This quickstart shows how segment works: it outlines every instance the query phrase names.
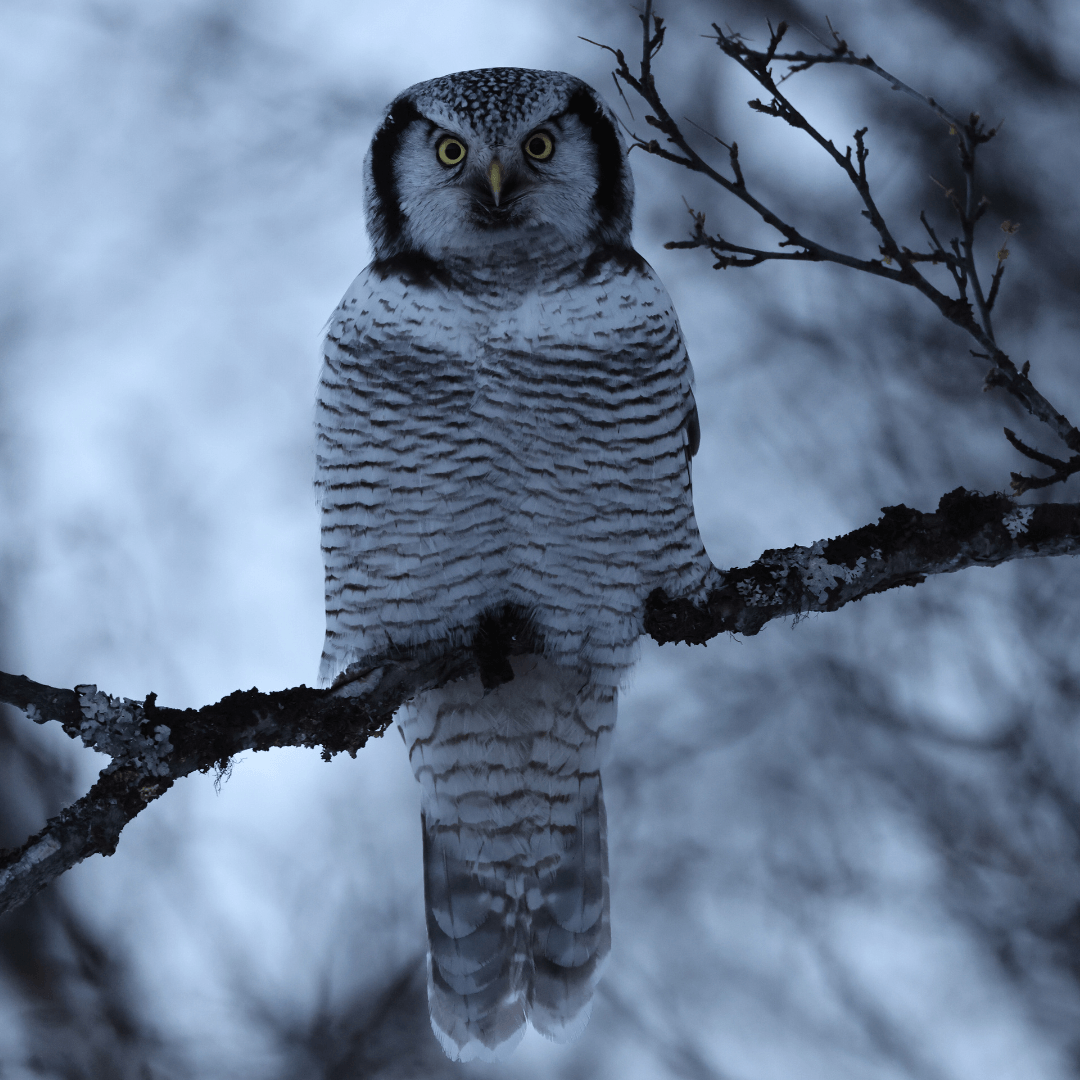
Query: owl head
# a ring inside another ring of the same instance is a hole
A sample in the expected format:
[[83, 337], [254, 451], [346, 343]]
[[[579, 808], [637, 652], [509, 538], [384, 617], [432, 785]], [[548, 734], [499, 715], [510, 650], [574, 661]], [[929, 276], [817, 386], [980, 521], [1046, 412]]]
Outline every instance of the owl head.
[[512, 68], [491, 68], [457, 73], [411, 86], [393, 101], [373, 140], [365, 162], [365, 206], [377, 260], [415, 253], [435, 260], [457, 253], [474, 256], [511, 244], [589, 250], [601, 245], [628, 247], [634, 190], [625, 146], [610, 110], [590, 86], [566, 73]]

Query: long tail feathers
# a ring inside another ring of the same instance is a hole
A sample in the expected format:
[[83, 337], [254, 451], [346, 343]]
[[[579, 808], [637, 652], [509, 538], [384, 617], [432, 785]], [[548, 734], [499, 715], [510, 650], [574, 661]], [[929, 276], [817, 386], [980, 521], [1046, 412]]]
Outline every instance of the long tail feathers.
[[406, 710], [403, 725], [413, 767], [423, 789], [424, 873], [429, 943], [429, 1001], [433, 1028], [449, 1057], [460, 1060], [505, 1058], [523, 1037], [527, 1021], [545, 1036], [560, 1042], [576, 1038], [587, 1024], [593, 992], [610, 947], [606, 826], [599, 770], [615, 723], [615, 690], [591, 685], [583, 675], [536, 657], [513, 658], [514, 680], [486, 693], [475, 678], [424, 695]]

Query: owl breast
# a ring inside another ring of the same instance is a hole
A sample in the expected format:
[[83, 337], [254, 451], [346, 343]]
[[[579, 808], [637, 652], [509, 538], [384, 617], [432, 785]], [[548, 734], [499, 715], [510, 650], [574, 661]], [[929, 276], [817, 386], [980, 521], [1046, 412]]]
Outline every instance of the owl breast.
[[586, 666], [617, 681], [641, 632], [642, 601], [655, 586], [686, 592], [700, 584], [708, 565], [692, 513], [687, 424], [693, 405], [690, 367], [669, 298], [645, 262], [626, 258], [600, 261], [591, 272], [528, 252], [516, 264], [448, 266], [438, 279], [381, 272], [376, 263], [358, 277], [332, 319], [318, 404], [319, 480], [323, 499], [328, 629], [322, 676], [330, 678], [365, 655], [430, 641], [465, 642], [483, 611], [508, 602], [528, 611], [548, 657], [568, 666]]

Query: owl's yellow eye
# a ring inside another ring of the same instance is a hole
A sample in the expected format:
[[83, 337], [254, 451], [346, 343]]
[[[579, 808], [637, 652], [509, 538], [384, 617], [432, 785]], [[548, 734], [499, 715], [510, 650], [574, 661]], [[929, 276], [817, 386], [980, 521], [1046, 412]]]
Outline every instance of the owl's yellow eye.
[[525, 153], [533, 159], [539, 161], [545, 161], [552, 156], [554, 149], [553, 140], [547, 132], [540, 131], [534, 133], [527, 138], [524, 144]]
[[461, 163], [465, 158], [467, 151], [466, 146], [458, 139], [449, 135], [440, 140], [437, 147], [437, 158], [445, 166], [452, 167]]

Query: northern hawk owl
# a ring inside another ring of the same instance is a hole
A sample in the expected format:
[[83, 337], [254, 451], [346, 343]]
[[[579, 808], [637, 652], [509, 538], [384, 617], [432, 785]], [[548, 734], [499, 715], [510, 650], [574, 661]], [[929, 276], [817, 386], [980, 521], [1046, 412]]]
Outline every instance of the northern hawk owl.
[[330, 321], [318, 401], [318, 482], [322, 499], [327, 621], [322, 678], [346, 681], [351, 665], [448, 646], [475, 650], [479, 674], [416, 697], [399, 718], [421, 794], [431, 1020], [437, 1037], [452, 1058], [504, 1056], [531, 1025], [560, 1042], [581, 1033], [610, 943], [606, 833], [600, 774], [615, 724], [616, 697], [642, 631], [644, 600], [658, 586], [674, 596], [697, 592], [709, 567], [693, 514], [690, 465], [699, 438], [691, 369], [671, 300], [652, 270], [630, 245], [633, 185], [624, 144], [611, 113], [592, 87], [564, 73], [500, 68], [457, 73], [412, 86], [391, 103], [365, 158], [365, 203], [375, 260], [355, 279]]

